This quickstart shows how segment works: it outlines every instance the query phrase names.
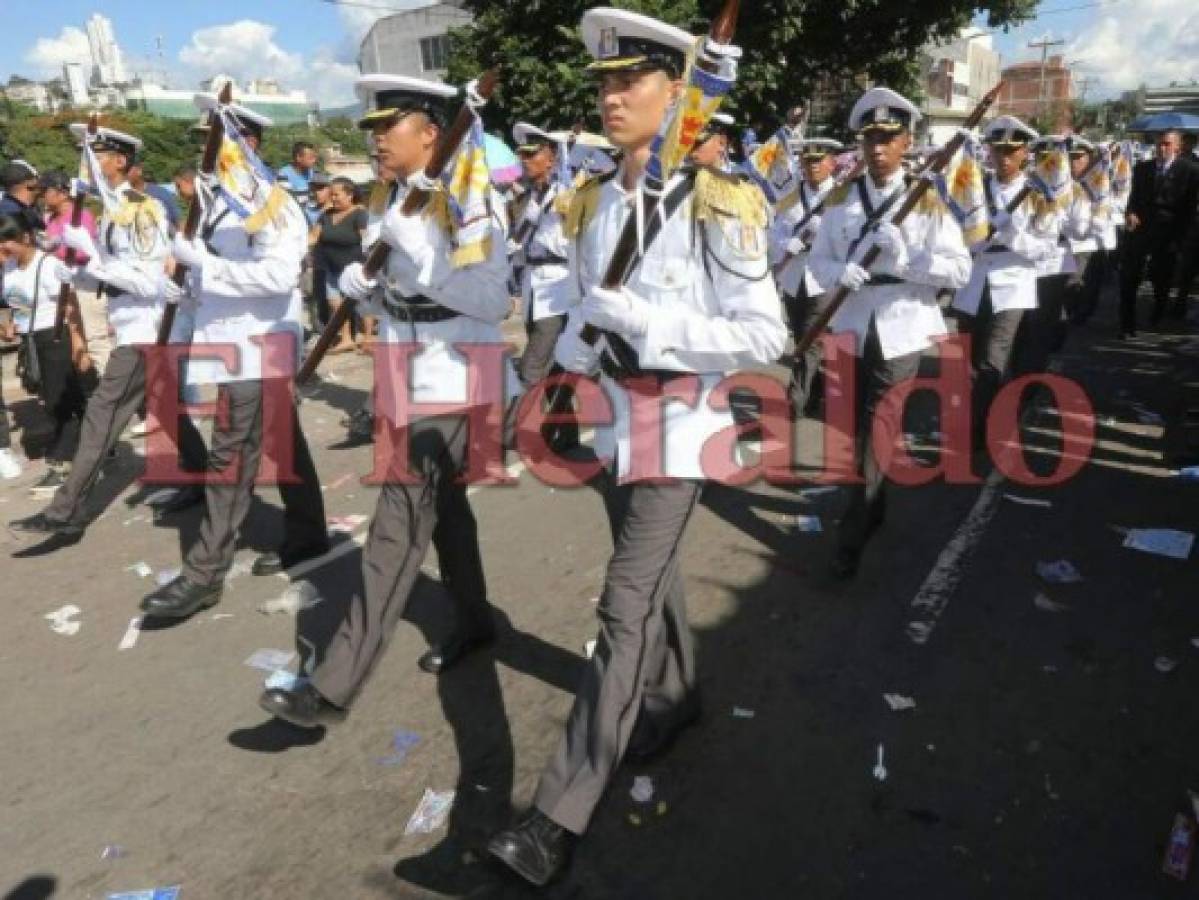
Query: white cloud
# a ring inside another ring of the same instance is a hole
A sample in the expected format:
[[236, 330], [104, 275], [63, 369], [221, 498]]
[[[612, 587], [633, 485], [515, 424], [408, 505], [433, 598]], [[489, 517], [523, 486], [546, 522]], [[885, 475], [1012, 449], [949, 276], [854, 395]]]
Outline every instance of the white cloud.
[[77, 27], [65, 26], [57, 37], [49, 38], [39, 38], [24, 56], [24, 61], [35, 69], [37, 75], [48, 77], [61, 74], [63, 64], [70, 62], [91, 63], [90, 51], [86, 33]]
[[318, 49], [310, 59], [281, 47], [274, 40], [276, 27], [265, 23], [249, 19], [197, 30], [178, 55], [193, 83], [218, 74], [227, 74], [239, 81], [267, 77], [276, 79], [284, 89], [302, 89], [323, 107], [348, 105], [354, 101], [353, 82], [358, 73], [356, 66], [338, 61], [329, 49]]
[[1186, 82], [1199, 76], [1199, 9], [1192, 0], [1136, 0], [1112, 8], [1110, 12], [1095, 19], [1066, 46], [1066, 56], [1082, 74], [1097, 77], [1106, 92], [1133, 89], [1143, 83], [1152, 86], [1163, 86], [1173, 81]]

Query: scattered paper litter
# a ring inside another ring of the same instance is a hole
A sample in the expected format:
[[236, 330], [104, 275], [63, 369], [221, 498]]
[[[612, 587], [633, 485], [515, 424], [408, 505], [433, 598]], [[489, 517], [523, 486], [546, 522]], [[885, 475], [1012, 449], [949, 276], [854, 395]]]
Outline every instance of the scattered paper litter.
[[308, 678], [286, 669], [278, 669], [271, 673], [264, 682], [264, 688], [268, 690], [275, 690], [294, 691], [308, 683]]
[[258, 611], [266, 615], [281, 613], [294, 615], [318, 605], [323, 599], [313, 584], [308, 581], [301, 581], [290, 584], [280, 597], [265, 601], [258, 606]]
[[633, 800], [638, 803], [648, 803], [654, 798], [654, 786], [651, 776], [639, 775], [634, 777], [633, 785], [630, 791], [630, 795]]
[[345, 474], [326, 486], [322, 486], [322, 490], [334, 490], [344, 485], [353, 479], [354, 475], [353, 473], [347, 473]]
[[883, 697], [885, 701], [889, 706], [892, 711], [901, 711], [915, 709], [917, 705], [914, 699], [910, 697], [893, 693], [885, 693]]
[[131, 892], [123, 892], [108, 894], [105, 900], [178, 900], [181, 890], [181, 885], [163, 888], [156, 888]]
[[1018, 504], [1031, 506], [1044, 507], [1052, 507], [1051, 501], [1035, 498], [1023, 497], [1009, 493], [1004, 494], [1005, 499]]
[[1192, 481], [1199, 482], [1199, 465], [1181, 468], [1178, 473], [1178, 477], [1184, 481]]
[[1177, 667], [1178, 661], [1172, 658], [1163, 655], [1156, 658], [1153, 666], [1160, 672], [1164, 674], [1168, 673]]
[[1083, 579], [1081, 574], [1072, 563], [1067, 560], [1063, 559], [1051, 562], [1037, 562], [1036, 571], [1039, 577], [1050, 583], [1057, 584], [1069, 584], [1081, 582]]
[[245, 660], [245, 665], [271, 673], [288, 667], [296, 656], [295, 652], [268, 648], [263, 648], [256, 651]]
[[586, 642], [584, 648], [586, 656], [589, 660], [593, 657], [597, 644], [597, 639], [593, 639]]
[[329, 516], [327, 520], [329, 532], [350, 534], [366, 521], [368, 517], [362, 514], [351, 514], [339, 516]]
[[1060, 603], [1051, 599], [1044, 592], [1038, 592], [1034, 599], [1034, 606], [1040, 611], [1054, 613], [1068, 611], [1070, 607], [1068, 605]]
[[142, 578], [150, 577], [153, 573], [152, 569], [148, 564], [143, 561], [140, 561], [125, 568], [126, 571], [131, 571]]
[[392, 747], [392, 752], [389, 756], [380, 758], [378, 762], [383, 765], [394, 766], [402, 764], [411, 750], [422, 740], [419, 735], [413, 732], [402, 730], [396, 730], [393, 736]]
[[118, 845], [109, 845], [104, 847], [100, 855], [101, 860], [119, 859], [126, 857], [126, 852], [124, 848]]
[[888, 776], [887, 770], [884, 764], [884, 746], [880, 743], [877, 747], [877, 762], [872, 773], [874, 778], [879, 781], [885, 781]]
[[50, 623], [51, 629], [56, 633], [68, 636], [72, 636], [78, 633], [81, 627], [81, 622], [72, 620], [77, 616], [81, 614], [82, 610], [73, 604], [68, 604], [44, 616]]
[[118, 646], [118, 651], [125, 651], [133, 648], [136, 644], [140, 635], [140, 628], [143, 620], [143, 616], [137, 616], [131, 619], [126, 631]]
[[166, 569], [161, 571], [155, 576], [156, 582], [160, 587], [168, 584], [181, 575], [181, 569]]
[[795, 524], [799, 532], [804, 533], [819, 533], [823, 531], [822, 522], [820, 518], [816, 516], [800, 515], [795, 515]]
[[1171, 529], [1134, 529], [1128, 530], [1123, 547], [1182, 560], [1189, 558], [1194, 541], [1194, 533]]
[[752, 718], [756, 715], [754, 710], [735, 706], [732, 711], [732, 716], [735, 718], [742, 718], [747, 719]]
[[453, 805], [455, 794], [455, 790], [437, 791], [427, 787], [422, 797], [405, 828], [405, 836], [416, 834], [430, 834], [443, 826]]

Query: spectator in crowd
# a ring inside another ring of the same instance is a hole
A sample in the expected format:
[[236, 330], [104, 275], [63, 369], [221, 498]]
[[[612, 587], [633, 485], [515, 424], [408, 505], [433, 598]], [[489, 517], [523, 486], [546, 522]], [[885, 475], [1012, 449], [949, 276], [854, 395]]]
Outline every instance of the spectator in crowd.
[[[39, 181], [45, 225], [45, 233], [51, 252], [61, 260], [65, 260], [67, 249], [61, 242], [63, 231], [71, 222], [75, 204], [71, 194], [71, 179], [63, 170], [52, 170], [42, 175]], [[81, 227], [86, 228], [93, 237], [97, 237], [97, 222], [92, 212], [85, 207], [82, 211]], [[89, 261], [85, 254], [77, 254], [76, 261], [78, 265], [84, 265]]]
[[24, 160], [15, 159], [0, 168], [0, 187], [3, 191], [3, 196], [0, 200], [0, 215], [23, 214], [38, 232], [45, 226], [36, 204], [39, 191], [39, 178], [37, 170]]
[[[355, 202], [355, 185], [349, 178], [339, 177], [331, 180], [328, 192], [328, 205], [310, 232], [309, 243], [313, 250], [315, 272], [323, 273], [324, 288], [330, 314], [334, 313], [343, 301], [338, 288], [338, 280], [346, 266], [363, 260], [362, 241], [368, 218], [366, 210]], [[355, 349], [350, 322], [348, 319], [329, 353], [342, 353]], [[363, 333], [368, 334], [373, 323], [369, 318], [364, 321]]]
[[315, 173], [318, 157], [315, 145], [307, 141], [298, 141], [293, 144], [290, 163], [281, 168], [276, 175], [278, 179], [301, 205], [305, 206], [309, 193], [310, 181]]
[[[102, 370], [111, 351], [105, 302], [97, 293], [90, 291], [84, 292], [77, 290], [82, 323], [68, 323], [72, 344], [72, 355], [76, 369], [83, 373]], [[39, 181], [45, 226], [46, 249], [65, 262], [67, 249], [62, 242], [63, 230], [71, 224], [75, 206], [71, 193], [71, 179], [63, 170], [52, 170], [42, 175]], [[80, 225], [96, 239], [97, 225], [94, 215], [86, 207], [82, 208]], [[75, 264], [83, 266], [89, 261], [86, 254], [78, 253]]]
[[194, 165], [184, 164], [175, 171], [172, 178], [178, 202], [181, 206], [185, 204], [189, 207], [195, 196], [195, 182], [197, 171]]
[[55, 340], [54, 329], [60, 287], [72, 274], [62, 262], [37, 246], [35, 230], [24, 216], [0, 214], [0, 257], [5, 269], [3, 302], [14, 310], [14, 317], [7, 327], [9, 333], [32, 334], [40, 377], [38, 396], [53, 421], [54, 429], [46, 452], [47, 470], [45, 476], [31, 490], [36, 495], [51, 495], [63, 482], [77, 447], [88, 395], [95, 382], [94, 368], [88, 376], [80, 376], [72, 359], [70, 340]]

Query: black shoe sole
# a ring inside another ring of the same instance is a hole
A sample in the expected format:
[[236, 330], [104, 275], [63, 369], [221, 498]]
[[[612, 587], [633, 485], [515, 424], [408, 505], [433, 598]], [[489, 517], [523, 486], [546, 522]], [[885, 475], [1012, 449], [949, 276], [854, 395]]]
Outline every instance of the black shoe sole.
[[157, 619], [165, 619], [182, 620], [190, 618], [198, 613], [211, 608], [219, 603], [223, 592], [219, 591], [204, 598], [192, 607], [184, 611], [173, 611], [149, 609], [143, 603], [140, 607], [146, 616]]

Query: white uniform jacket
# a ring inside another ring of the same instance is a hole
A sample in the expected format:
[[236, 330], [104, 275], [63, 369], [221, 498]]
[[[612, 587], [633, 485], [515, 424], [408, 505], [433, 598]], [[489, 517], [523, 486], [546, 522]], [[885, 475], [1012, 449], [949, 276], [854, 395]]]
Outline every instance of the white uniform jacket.
[[[849, 296], [829, 323], [833, 332], [853, 332], [857, 338], [857, 352], [862, 355], [873, 318], [885, 359], [928, 349], [934, 337], [945, 334], [946, 326], [937, 301], [938, 290], [962, 288], [969, 278], [970, 258], [958, 224], [930, 191], [915, 211], [900, 224], [909, 255], [907, 268], [901, 273], [883, 272], [876, 263], [876, 273], [892, 283], [867, 284]], [[905, 186], [905, 173], [899, 170], [880, 189], [865, 175], [842, 187], [843, 200], [830, 199], [809, 257], [809, 264], [817, 282], [834, 291], [854, 243], [861, 237], [869, 215], [867, 207], [877, 210]], [[884, 216], [890, 217], [903, 202], [901, 195]]]
[[[696, 221], [697, 187], [672, 213], [627, 282], [627, 289], [646, 301], [649, 315], [646, 334], [629, 340], [643, 369], [699, 374], [698, 403], [666, 402], [661, 414], [661, 471], [645, 471], [644, 463], [631, 460], [631, 408], [626, 389], [605, 375], [600, 380], [614, 407], [612, 427], [597, 429], [597, 453], [614, 456], [618, 478], [630, 480], [659, 476], [700, 480], [713, 476], [701, 463], [703, 445], [712, 435], [734, 424], [730, 411], [715, 411], [708, 405], [712, 389], [730, 372], [774, 363], [783, 353], [787, 336], [778, 295], [768, 264], [764, 199], [754, 185], [704, 171], [702, 178], [726, 179], [750, 203], [762, 203], [760, 225], [741, 217], [716, 215]], [[632, 213], [639, 193], [622, 187], [619, 172], [598, 184], [594, 214], [570, 247], [572, 300], [579, 300], [600, 283], [627, 217]], [[599, 369], [599, 350], [606, 346], [606, 337], [590, 348], [580, 339], [583, 317], [576, 307], [556, 348], [557, 360], [565, 369], [593, 374]], [[679, 172], [666, 185], [667, 196], [681, 180], [693, 176]]]
[[[303, 259], [307, 252], [307, 221], [302, 209], [294, 202], [285, 203], [277, 218], [252, 235], [246, 232], [241, 219], [218, 197], [207, 211], [197, 238], [203, 240], [211, 255], [192, 284], [196, 302], [193, 346], [197, 349], [209, 344], [234, 344], [237, 349], [237, 360], [230, 368], [218, 360], [191, 359], [188, 366], [188, 380], [190, 384], [221, 383], [256, 380], [266, 377], [292, 377], [296, 370], [302, 333], [299, 279]], [[272, 335], [268, 345], [262, 339]], [[263, 354], [269, 345], [270, 356]]]
[[[975, 247], [970, 282], [954, 297], [953, 308], [970, 315], [978, 315], [984, 284], [990, 288], [991, 308], [995, 312], [1037, 308], [1036, 284], [1039, 262], [1056, 256], [1061, 217], [1058, 213], [1037, 214], [1038, 205], [1031, 194], [1012, 213], [1011, 236], [995, 236]], [[1005, 209], [1026, 186], [1026, 177], [1021, 173], [1005, 185], [988, 173], [984, 181], [989, 207], [996, 210]]]
[[[787, 256], [787, 247], [793, 238], [803, 236], [796, 233], [796, 228], [802, 220], [809, 218], [803, 229], [809, 249], [818, 230], [823, 214], [817, 213], [808, 218], [809, 213], [829, 195], [835, 185], [835, 180], [831, 176], [815, 188], [805, 181], [800, 182], [796, 191], [786, 199], [794, 201], [777, 212], [770, 229], [770, 263], [772, 268], [778, 266]], [[822, 285], [817, 282], [808, 265], [809, 250], [805, 250], [792, 258], [777, 276], [779, 289], [784, 296], [797, 296], [801, 279], [806, 289], [807, 296], [812, 297], [824, 292]]]
[[535, 195], [524, 208], [522, 217], [513, 228], [514, 233], [521, 232], [527, 219], [536, 223], [521, 248], [523, 259], [521, 290], [524, 321], [531, 322], [568, 313], [573, 294], [568, 285], [569, 279], [568, 254], [569, 242], [564, 235], [562, 217], [553, 207], [559, 191], [556, 186], [550, 189], [541, 203], [537, 204]]

